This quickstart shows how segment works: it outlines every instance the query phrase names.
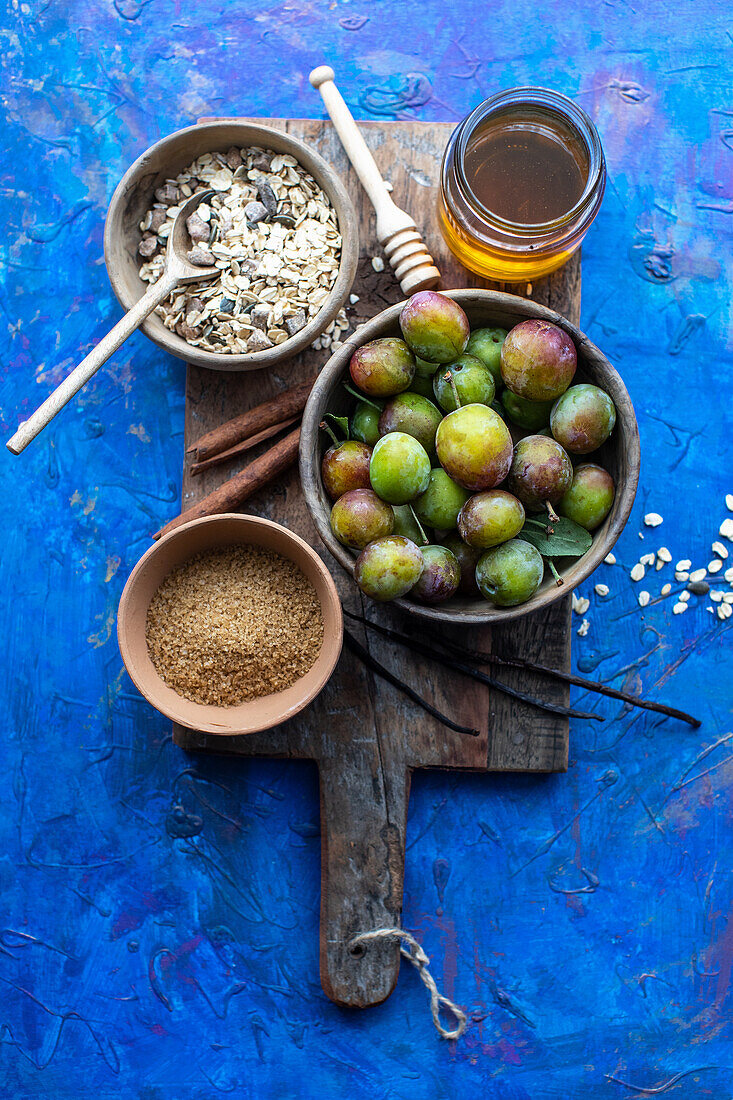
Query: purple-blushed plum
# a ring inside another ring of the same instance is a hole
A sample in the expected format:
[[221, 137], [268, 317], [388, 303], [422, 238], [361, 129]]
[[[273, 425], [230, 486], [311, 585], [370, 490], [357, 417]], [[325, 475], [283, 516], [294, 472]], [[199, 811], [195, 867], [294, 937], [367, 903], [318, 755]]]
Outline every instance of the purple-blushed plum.
[[401, 597], [411, 590], [422, 574], [425, 564], [421, 549], [411, 540], [402, 536], [392, 535], [376, 539], [363, 549], [355, 563], [354, 578], [360, 590], [373, 599], [379, 601], [388, 601]]
[[352, 417], [350, 428], [351, 435], [357, 440], [371, 447], [376, 443], [379, 437], [378, 421], [381, 414], [381, 408], [375, 408], [373, 404], [361, 401], [357, 405]]
[[534, 595], [543, 580], [544, 566], [542, 556], [534, 546], [520, 539], [513, 539], [483, 553], [479, 559], [476, 568], [476, 580], [482, 596], [497, 606], [510, 607], [524, 603]]
[[425, 490], [413, 503], [415, 513], [421, 522], [435, 528], [449, 530], [455, 527], [458, 514], [469, 496], [468, 491], [451, 479], [441, 466], [431, 470], [428, 486]]
[[345, 493], [351, 490], [362, 488], [366, 489], [370, 488], [369, 468], [371, 456], [371, 448], [365, 444], [355, 440], [347, 440], [329, 448], [323, 455], [321, 467], [324, 487], [332, 500], [336, 500]]
[[502, 346], [501, 353], [501, 372], [504, 383], [513, 393], [532, 401], [546, 401], [556, 399], [564, 393], [572, 381], [577, 365], [577, 353], [572, 340], [562, 329], [551, 323], [537, 319], [529, 319], [518, 324], [511, 329]]
[[547, 506], [556, 504], [571, 486], [573, 475], [572, 464], [567, 454], [557, 441], [544, 435], [534, 434], [521, 439], [515, 447], [507, 484], [507, 488], [531, 511], [540, 511]]
[[521, 502], [513, 495], [503, 490], [495, 489], [475, 494], [469, 498], [463, 506], [457, 518], [457, 525], [461, 539], [471, 547], [483, 550], [491, 548], [514, 538], [522, 529], [525, 519], [525, 511]]
[[442, 602], [453, 596], [459, 588], [461, 576], [460, 565], [451, 550], [442, 545], [428, 545], [421, 548], [424, 561], [424, 571], [410, 592], [410, 596], [422, 603], [433, 604]]
[[405, 342], [399, 338], [388, 337], [375, 340], [357, 349], [351, 357], [349, 368], [352, 380], [360, 390], [371, 397], [389, 397], [409, 389], [415, 372], [415, 363], [414, 356]]
[[[433, 380], [433, 388], [436, 400], [444, 411], [451, 412], [460, 406], [475, 403], [491, 405], [495, 396], [495, 384], [491, 373], [478, 358], [467, 353], [462, 353], [458, 358], [436, 371]], [[453, 391], [454, 384], [458, 397], [458, 402]]]
[[403, 536], [411, 540], [420, 546], [424, 544], [427, 540], [423, 532], [420, 528], [413, 514], [411, 505], [393, 505], [394, 517], [394, 523], [393, 534]]
[[554, 404], [551, 411], [550, 424], [553, 436], [567, 451], [576, 454], [587, 454], [599, 448], [612, 433], [616, 420], [616, 409], [611, 397], [603, 390], [592, 384], [582, 383], [570, 387]]
[[448, 363], [457, 358], [465, 349], [470, 333], [468, 318], [460, 305], [447, 296], [431, 290], [415, 293], [403, 307], [399, 320], [403, 337], [414, 354], [424, 360], [438, 364]]
[[506, 413], [513, 422], [520, 427], [529, 431], [536, 432], [550, 425], [550, 415], [554, 405], [554, 401], [530, 401], [514, 393], [506, 388], [502, 393], [501, 400]]
[[465, 488], [473, 492], [491, 488], [497, 485], [507, 476], [512, 460], [512, 441], [508, 428], [500, 416], [491, 408], [482, 404], [468, 404], [448, 414], [441, 422], [436, 433], [436, 450], [440, 463], [451, 478]]
[[435, 435], [442, 416], [440, 410], [430, 400], [410, 390], [394, 397], [387, 401], [379, 419], [380, 437], [395, 432], [403, 432], [416, 438], [430, 455], [434, 453]]
[[507, 330], [500, 327], [474, 329], [471, 333], [466, 347], [466, 351], [480, 359], [489, 370], [497, 386], [502, 384], [500, 363], [501, 359], [501, 349], [507, 334]]
[[380, 438], [374, 446], [370, 464], [370, 477], [372, 488], [380, 498], [391, 504], [407, 504], [414, 500], [427, 488], [431, 469], [430, 459], [426, 450], [416, 438], [404, 432], [392, 432]]
[[394, 515], [391, 506], [382, 500], [370, 489], [356, 489], [348, 492], [338, 498], [332, 508], [330, 518], [331, 529], [336, 538], [344, 545], [354, 549], [361, 550], [374, 540], [391, 534], [394, 526]]
[[456, 532], [448, 534], [442, 541], [444, 545], [453, 553], [459, 564], [461, 572], [461, 578], [458, 591], [463, 595], [474, 596], [478, 594], [478, 589], [475, 577], [475, 570], [477, 562], [482, 552], [467, 545]]
[[591, 532], [601, 524], [608, 514], [614, 501], [615, 489], [613, 478], [607, 471], [598, 465], [587, 463], [575, 468], [572, 484], [557, 504], [558, 512]]

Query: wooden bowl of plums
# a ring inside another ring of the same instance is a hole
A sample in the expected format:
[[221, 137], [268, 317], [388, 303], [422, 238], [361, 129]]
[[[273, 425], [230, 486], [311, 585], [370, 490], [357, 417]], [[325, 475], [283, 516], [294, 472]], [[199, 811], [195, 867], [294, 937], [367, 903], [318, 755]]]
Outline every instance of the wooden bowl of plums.
[[548, 606], [580, 585], [609, 554], [629, 517], [637, 486], [640, 462], [638, 428], [629, 395], [619, 375], [600, 350], [566, 318], [525, 298], [492, 291], [469, 289], [443, 292], [425, 291], [378, 314], [340, 347], [320, 373], [305, 409], [300, 446], [300, 473], [307, 503], [323, 543], [369, 599], [392, 602], [411, 614], [442, 622], [483, 624], [513, 619]]

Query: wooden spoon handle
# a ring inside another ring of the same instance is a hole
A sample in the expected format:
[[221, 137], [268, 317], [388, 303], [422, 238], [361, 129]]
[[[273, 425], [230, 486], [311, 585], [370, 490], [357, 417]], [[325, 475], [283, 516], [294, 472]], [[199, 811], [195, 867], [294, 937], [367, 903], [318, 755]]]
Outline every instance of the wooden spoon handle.
[[139, 301], [134, 304], [128, 312], [59, 385], [30, 417], [22, 423], [6, 445], [13, 454], [18, 455], [52, 420], [140, 325], [159, 303], [165, 299], [178, 283], [178, 276], [165, 270], [160, 279], [150, 287]]

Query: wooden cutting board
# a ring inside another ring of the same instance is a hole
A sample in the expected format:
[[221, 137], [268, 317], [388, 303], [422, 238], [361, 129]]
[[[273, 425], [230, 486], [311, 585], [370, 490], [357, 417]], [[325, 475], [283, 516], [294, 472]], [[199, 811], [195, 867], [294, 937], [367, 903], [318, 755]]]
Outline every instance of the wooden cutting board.
[[[458, 722], [481, 729], [478, 739], [457, 734], [439, 724], [345, 651], [324, 693], [302, 714], [275, 730], [239, 738], [217, 738], [174, 727], [174, 740], [182, 749], [252, 756], [315, 759], [320, 775], [322, 858], [320, 949], [321, 982], [326, 993], [337, 1004], [364, 1007], [384, 1001], [397, 983], [400, 957], [396, 944], [372, 944], [357, 958], [346, 947], [355, 933], [401, 925], [406, 823], [411, 773], [416, 768], [445, 768], [478, 771], [554, 772], [568, 768], [568, 721], [515, 702], [350, 625], [350, 629], [379, 661]], [[494, 286], [463, 269], [449, 253], [438, 230], [435, 213], [436, 185], [443, 150], [453, 125], [402, 121], [359, 124], [384, 175], [393, 185], [395, 202], [413, 215], [443, 276], [442, 287]], [[186, 398], [185, 449], [213, 427], [313, 373], [324, 364], [327, 354], [309, 350], [278, 370], [230, 375], [188, 366]], [[329, 121], [250, 119], [288, 132], [312, 145], [343, 176], [359, 216], [361, 256], [354, 292], [360, 298], [347, 312], [355, 325], [403, 298], [387, 263], [383, 273], [375, 272], [370, 261], [377, 254], [374, 214]], [[500, 627], [447, 631], [457, 640], [506, 656], [520, 656], [561, 669], [570, 669], [570, 598], [563, 599], [548, 609]], [[324, 549], [308, 516], [295, 469], [247, 503], [246, 510], [288, 526], [316, 547], [331, 568], [345, 607], [381, 622], [420, 634], [421, 624], [363, 598], [352, 581]], [[580, 302], [580, 259], [577, 253], [565, 269], [530, 287], [499, 287], [544, 303], [578, 324]], [[184, 464], [182, 507], [188, 507], [246, 464], [251, 455], [193, 478]], [[567, 706], [568, 687], [518, 671], [502, 670], [501, 676], [508, 684]]]

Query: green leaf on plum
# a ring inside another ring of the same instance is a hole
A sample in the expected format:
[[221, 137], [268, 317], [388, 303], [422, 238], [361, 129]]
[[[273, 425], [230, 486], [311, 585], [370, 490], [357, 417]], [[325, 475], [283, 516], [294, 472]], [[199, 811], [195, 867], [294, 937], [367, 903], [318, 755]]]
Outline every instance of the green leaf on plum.
[[330, 413], [326, 413], [323, 418], [335, 432], [338, 431], [342, 434], [345, 440], [349, 440], [350, 436], [349, 425], [349, 420], [347, 416], [340, 416]]
[[582, 527], [565, 517], [550, 521], [546, 518], [530, 517], [526, 521], [518, 536], [532, 545], [546, 558], [582, 556], [592, 545], [592, 535]]

